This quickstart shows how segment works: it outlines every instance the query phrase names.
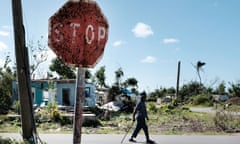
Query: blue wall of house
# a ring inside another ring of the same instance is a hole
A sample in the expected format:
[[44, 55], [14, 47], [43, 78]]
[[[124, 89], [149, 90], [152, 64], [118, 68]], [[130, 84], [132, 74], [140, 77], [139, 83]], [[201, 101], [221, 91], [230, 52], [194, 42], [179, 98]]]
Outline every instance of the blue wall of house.
[[[56, 101], [58, 105], [73, 106], [74, 106], [75, 102], [75, 91], [76, 89], [74, 80], [73, 82], [70, 81], [69, 83], [68, 81], [64, 82], [56, 82], [53, 87], [53, 84], [49, 84], [48, 81], [44, 81], [40, 80], [41, 81], [35, 81], [31, 82], [31, 88], [33, 104], [41, 105], [43, 102], [46, 104], [47, 104], [49, 99], [49, 101], [53, 100]], [[96, 100], [95, 90], [95, 86], [94, 85], [89, 83], [85, 83], [85, 104], [87, 104], [89, 106], [95, 106]], [[13, 93], [12, 98], [13, 101], [18, 100], [18, 95], [17, 86], [18, 88], [16, 81], [13, 81], [12, 85], [13, 89]], [[48, 91], [50, 86], [51, 89], [55, 88], [55, 96], [49, 96], [48, 94], [48, 98], [51, 98], [44, 101], [44, 93], [45, 90]], [[67, 94], [62, 92], [66, 91], [67, 89], [68, 93], [67, 95], [69, 96], [68, 100], [68, 104], [66, 104], [66, 98], [62, 95], [66, 95]], [[88, 90], [88, 93], [86, 93], [86, 90]], [[50, 99], [53, 98], [55, 99]]]
[[60, 83], [62, 84], [57, 84], [57, 98], [56, 100], [59, 105], [64, 105], [63, 100], [63, 89], [69, 89], [70, 94], [69, 92], [69, 94], [70, 106], [74, 106], [75, 102], [74, 103], [75, 99], [75, 83]]
[[34, 94], [34, 98], [33, 103], [39, 105], [43, 102], [43, 91], [44, 89], [48, 89], [48, 85], [49, 86], [47, 82], [41, 83], [43, 82], [39, 83], [41, 82], [32, 82], [31, 85], [32, 85], [32, 89], [35, 90], [34, 92], [32, 91], [35, 95]]

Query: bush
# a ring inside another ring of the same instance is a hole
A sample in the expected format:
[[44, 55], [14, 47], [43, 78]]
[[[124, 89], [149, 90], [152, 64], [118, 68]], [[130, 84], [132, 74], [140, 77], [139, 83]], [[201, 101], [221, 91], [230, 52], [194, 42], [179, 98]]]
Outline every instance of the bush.
[[20, 114], [20, 101], [14, 101], [13, 106], [12, 106], [14, 111], [18, 114]]
[[62, 116], [60, 122], [60, 123], [62, 126], [67, 125], [72, 125], [73, 123], [73, 117], [66, 116]]
[[94, 127], [101, 126], [101, 124], [99, 120], [95, 120], [87, 119], [89, 120], [85, 120], [82, 125], [84, 127]]
[[155, 104], [156, 103], [149, 103], [149, 111], [155, 113], [157, 112], [157, 108]]
[[41, 123], [42, 122], [48, 122], [50, 121], [57, 122], [61, 121], [62, 116], [61, 115], [58, 109], [56, 102], [50, 102], [45, 108], [41, 109], [40, 110], [36, 115], [36, 120]]
[[51, 120], [52, 120], [56, 122], [57, 122], [61, 120], [61, 115], [59, 111], [57, 110], [55, 110], [51, 112], [50, 115]]
[[24, 142], [18, 142], [15, 140], [13, 140], [9, 138], [2, 138], [0, 135], [0, 144], [24, 144]]
[[214, 122], [216, 126], [216, 127], [225, 132], [230, 132], [234, 133], [236, 132], [240, 132], [240, 122], [239, 124], [240, 119], [239, 116], [229, 113], [230, 112], [220, 111], [222, 112], [217, 112], [214, 118]]
[[48, 104], [46, 108], [51, 120], [55, 122], [59, 122], [57, 121], [61, 120], [61, 115], [58, 109], [57, 104], [56, 102], [52, 102], [48, 103]]
[[204, 94], [202, 94], [195, 96], [192, 100], [192, 104], [195, 105], [201, 105], [208, 106], [212, 106], [213, 104], [212, 96]]
[[0, 114], [7, 114], [9, 109], [9, 107], [11, 104], [11, 98], [7, 95], [6, 91], [2, 88], [1, 87], [0, 85]]
[[168, 105], [166, 106], [160, 107], [160, 113], [163, 114], [171, 114], [173, 109], [172, 108], [172, 107]]

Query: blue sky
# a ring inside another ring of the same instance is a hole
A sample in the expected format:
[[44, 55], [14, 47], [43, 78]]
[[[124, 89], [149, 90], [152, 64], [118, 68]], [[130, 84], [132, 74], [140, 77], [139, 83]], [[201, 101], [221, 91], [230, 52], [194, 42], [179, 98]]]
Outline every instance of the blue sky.
[[[240, 0], [155, 0], [151, 1], [143, 0], [96, 0], [98, 4], [107, 18], [110, 26], [108, 40], [103, 57], [99, 63], [92, 70], [93, 73], [102, 66], [106, 67], [107, 84], [111, 85], [115, 80], [115, 71], [121, 67], [124, 72], [123, 80], [133, 76], [138, 80], [139, 90], [153, 90], [160, 87], [176, 87], [177, 65], [178, 61], [181, 61], [181, 72], [180, 85], [199, 79], [193, 66], [200, 60], [206, 63], [201, 73], [203, 84], [214, 87], [223, 81], [228, 82], [235, 82], [240, 80], [239, 56], [240, 52]], [[41, 36], [44, 36], [44, 41], [47, 46], [48, 24], [48, 19], [68, 0], [57, 0], [51, 1], [47, 0], [35, 1], [22, 0], [24, 21], [24, 25], [26, 30], [26, 41], [35, 41], [40, 40]], [[14, 61], [14, 43], [12, 23], [11, 0], [2, 0], [0, 6], [0, 65], [2, 66], [6, 54], [9, 53]], [[44, 63], [38, 73], [43, 78], [48, 68], [48, 63]], [[48, 62], [55, 56], [49, 49]]]

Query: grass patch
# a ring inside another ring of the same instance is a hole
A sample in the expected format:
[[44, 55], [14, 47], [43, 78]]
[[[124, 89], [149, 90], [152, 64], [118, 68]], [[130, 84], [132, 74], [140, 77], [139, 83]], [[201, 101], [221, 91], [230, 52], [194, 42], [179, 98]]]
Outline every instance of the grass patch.
[[19, 142], [14, 139], [6, 138], [2, 138], [0, 135], [0, 144], [26, 144], [23, 142]]
[[[167, 105], [157, 105], [154, 103], [148, 103], [148, 108], [149, 116], [150, 120], [148, 122], [149, 130], [151, 134], [210, 134], [226, 134], [230, 132], [236, 133], [240, 128], [240, 115], [232, 115], [228, 113], [214, 114], [216, 113], [204, 113], [192, 112], [186, 107], [174, 107]], [[82, 132], [88, 134], [93, 134], [91, 133], [100, 134], [107, 134], [111, 133], [118, 134], [124, 134], [132, 125], [132, 114], [125, 114], [116, 112], [118, 113], [111, 113], [112, 118], [108, 121], [100, 119], [98, 119], [98, 125], [92, 125], [92, 122], [89, 121], [88, 125], [83, 125]], [[73, 128], [72, 119], [68, 119], [60, 115], [61, 120], [53, 121], [41, 121], [36, 123], [38, 133], [73, 133]], [[0, 132], [21, 132], [21, 122], [17, 119], [9, 118], [5, 115], [0, 115]], [[238, 110], [237, 107], [230, 110]], [[43, 117], [45, 119], [49, 118]], [[133, 129], [129, 132], [131, 133]]]

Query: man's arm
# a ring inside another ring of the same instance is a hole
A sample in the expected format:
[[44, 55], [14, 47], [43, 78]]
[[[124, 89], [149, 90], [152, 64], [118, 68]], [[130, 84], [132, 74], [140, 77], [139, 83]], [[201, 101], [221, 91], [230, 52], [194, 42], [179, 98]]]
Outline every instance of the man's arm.
[[148, 114], [147, 113], [146, 118], [148, 121], [149, 119]]
[[134, 110], [133, 115], [133, 121], [135, 121], [136, 110]]
[[[146, 119], [149, 120], [148, 113], [147, 109], [144, 110], [146, 111]], [[146, 105], [145, 105], [146, 106]], [[146, 108], [146, 107], [145, 108]]]
[[139, 108], [140, 103], [138, 103], [134, 109], [133, 116], [133, 121], [135, 121], [135, 118], [137, 111]]

